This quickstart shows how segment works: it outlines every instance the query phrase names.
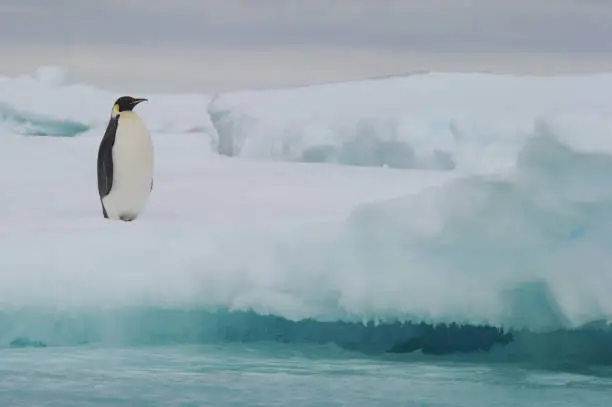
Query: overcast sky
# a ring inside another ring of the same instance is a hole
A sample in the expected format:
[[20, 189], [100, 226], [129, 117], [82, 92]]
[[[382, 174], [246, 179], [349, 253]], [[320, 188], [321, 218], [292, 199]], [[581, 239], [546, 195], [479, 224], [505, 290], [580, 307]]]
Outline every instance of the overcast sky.
[[236, 87], [291, 83], [302, 83], [393, 74], [425, 69], [560, 72], [612, 70], [612, 0], [241, 0], [0, 0], [0, 50], [9, 56], [2, 73], [15, 73], [44, 64], [64, 65], [79, 76], [98, 81], [133, 78], [121, 72], [130, 63], [148, 71], [138, 76], [141, 81], [176, 77], [184, 85], [197, 80], [200, 87]]

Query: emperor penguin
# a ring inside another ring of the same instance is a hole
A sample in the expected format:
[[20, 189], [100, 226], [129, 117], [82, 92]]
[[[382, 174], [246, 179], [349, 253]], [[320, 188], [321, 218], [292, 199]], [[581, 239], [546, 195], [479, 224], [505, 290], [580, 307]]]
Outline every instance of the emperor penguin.
[[139, 115], [133, 110], [138, 104], [148, 100], [143, 98], [135, 98], [128, 96], [124, 96], [117, 99], [113, 106], [110, 119], [99, 147], [97, 161], [97, 169], [98, 189], [104, 218], [129, 222], [135, 220], [145, 208], [153, 187], [154, 163], [154, 153], [153, 144], [147, 126]]

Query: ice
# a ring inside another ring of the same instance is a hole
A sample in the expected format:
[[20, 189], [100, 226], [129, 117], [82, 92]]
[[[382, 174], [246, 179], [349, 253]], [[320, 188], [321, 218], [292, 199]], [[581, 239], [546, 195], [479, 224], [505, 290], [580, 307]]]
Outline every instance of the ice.
[[[113, 101], [124, 94], [100, 90], [88, 85], [72, 83], [68, 74], [54, 67], [45, 67], [34, 75], [24, 75], [14, 78], [0, 78], [0, 119], [18, 118], [12, 121], [10, 130], [19, 134], [28, 134], [27, 127], [14, 125], [15, 121], [19, 122], [33, 117], [51, 122], [56, 125], [67, 122], [76, 124], [83, 128], [76, 132], [68, 130], [66, 135], [71, 136], [83, 133], [91, 129], [98, 131], [107, 124]], [[155, 104], [139, 106], [141, 114], [148, 124], [152, 131], [161, 133], [168, 132], [210, 132], [212, 124], [205, 113], [211, 98], [205, 95], [191, 94], [174, 95], [170, 94], [154, 94], [146, 96], [155, 100]]]
[[[612, 255], [608, 249], [612, 226], [612, 164], [610, 75], [541, 78], [488, 75], [428, 74], [391, 79], [278, 90], [211, 95], [136, 95], [150, 98], [139, 109], [154, 134], [156, 154], [156, 186], [145, 214], [132, 224], [104, 221], [95, 186], [95, 162], [98, 144], [116, 95], [110, 92], [71, 82], [53, 69], [42, 75], [0, 79], [0, 104], [13, 115], [0, 116], [0, 304], [2, 308], [81, 309], [119, 308], [132, 305], [170, 307], [221, 307], [250, 310], [291, 318], [452, 321], [536, 328], [569, 327], [612, 317]], [[398, 145], [374, 159], [366, 156], [372, 149], [360, 148], [361, 161], [344, 155], [347, 161], [304, 159], [304, 152], [327, 146], [336, 150], [365, 132], [367, 140], [400, 140], [415, 151], [407, 166], [386, 163]], [[37, 137], [27, 130], [34, 121], [43, 134], [68, 137]], [[65, 123], [85, 125], [87, 130], [71, 133]]]
[[610, 115], [610, 104], [605, 92], [612, 87], [612, 75], [538, 78], [479, 74], [446, 74], [424, 73], [405, 77], [277, 90], [236, 92], [217, 96], [210, 104], [209, 113], [218, 133], [218, 151], [227, 155], [291, 161], [313, 161], [372, 166], [385, 165], [400, 168], [420, 168], [451, 170], [455, 168], [481, 170], [502, 166], [512, 161], [523, 140], [531, 134], [536, 120], [555, 120], [571, 115]]
[[[436, 183], [442, 180], [437, 174], [416, 174], [391, 170], [370, 171], [360, 168], [336, 168], [329, 166], [292, 165], [258, 162], [240, 162], [207, 153], [206, 140], [198, 134], [156, 134], [157, 172], [154, 194], [143, 220], [132, 225], [108, 223], [102, 219], [95, 187], [95, 162], [98, 137], [62, 138], [7, 138], [0, 156], [0, 172], [20, 175], [2, 177], [0, 186], [5, 193], [1, 208], [3, 221], [0, 227], [1, 253], [0, 297], [6, 305], [27, 304], [97, 306], [104, 305], [113, 297], [113, 305], [139, 303], [146, 296], [169, 296], [179, 303], [199, 300], [197, 291], [192, 298], [172, 291], [177, 286], [192, 290], [194, 277], [214, 278], [215, 266], [207, 258], [221, 243], [236, 241], [236, 237], [251, 231], [251, 237], [257, 240], [273, 231], [315, 222], [341, 221], [356, 203], [395, 196], [424, 183]], [[245, 247], [233, 247], [237, 251], [248, 250], [248, 241]]]

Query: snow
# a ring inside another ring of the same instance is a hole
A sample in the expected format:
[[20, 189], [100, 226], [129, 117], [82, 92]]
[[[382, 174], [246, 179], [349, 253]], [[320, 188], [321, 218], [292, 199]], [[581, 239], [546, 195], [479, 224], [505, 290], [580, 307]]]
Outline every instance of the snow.
[[441, 74], [429, 73], [397, 78], [257, 92], [237, 92], [215, 96], [208, 110], [218, 133], [218, 150], [229, 155], [290, 161], [320, 161], [347, 164], [374, 165], [386, 164], [393, 167], [404, 168], [451, 170], [455, 168], [484, 170], [507, 164], [508, 154], [517, 153], [521, 141], [531, 134], [536, 120], [554, 121], [576, 115], [610, 116], [610, 102], [604, 90], [612, 88], [612, 75], [540, 78], [477, 74]]
[[[98, 144], [115, 97], [111, 92], [68, 82], [61, 71], [45, 68], [37, 75], [0, 79], [0, 305], [5, 308], [31, 307], [80, 309], [130, 306], [223, 307], [254, 310], [294, 318], [418, 319], [528, 326], [575, 326], [597, 319], [612, 319], [612, 256], [607, 245], [612, 231], [612, 144], [609, 131], [612, 127], [611, 75], [539, 78], [473, 74], [427, 74], [398, 78], [290, 89], [210, 95], [134, 95], [150, 99], [137, 108], [153, 132], [156, 155], [156, 185], [145, 214], [131, 224], [103, 220], [95, 184], [95, 162]], [[326, 146], [337, 152], [322, 160], [303, 159], [305, 151]], [[367, 141], [354, 150], [345, 147], [361, 137]], [[397, 141], [386, 150], [375, 147], [380, 141]]]

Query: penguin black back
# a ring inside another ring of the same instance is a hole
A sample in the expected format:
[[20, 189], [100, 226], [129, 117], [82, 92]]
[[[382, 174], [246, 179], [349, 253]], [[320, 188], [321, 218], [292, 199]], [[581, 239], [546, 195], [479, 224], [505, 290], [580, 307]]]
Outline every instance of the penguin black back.
[[[112, 152], [115, 140], [116, 133], [118, 125], [119, 117], [115, 116], [110, 118], [110, 119], [103, 137], [100, 143], [97, 160], [97, 170], [98, 190], [100, 199], [108, 195], [111, 190], [113, 182], [113, 165]], [[103, 206], [103, 212], [105, 219], [107, 215]]]

